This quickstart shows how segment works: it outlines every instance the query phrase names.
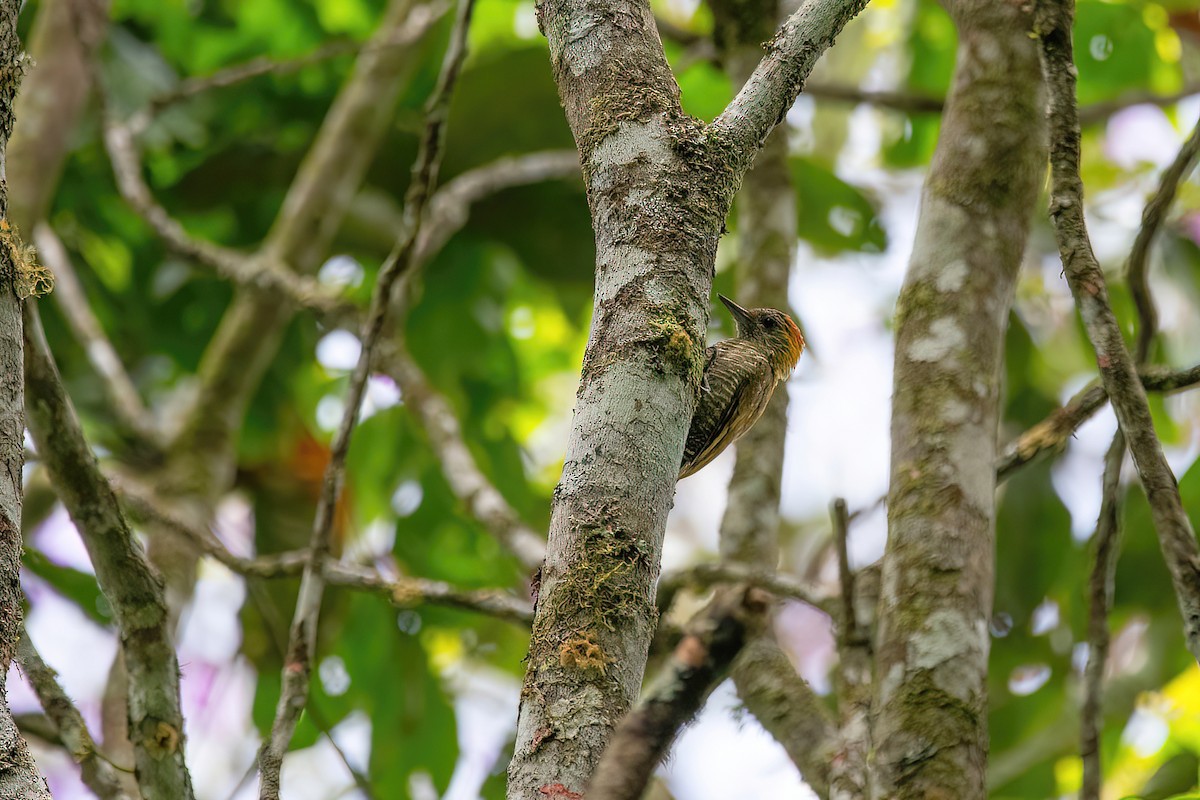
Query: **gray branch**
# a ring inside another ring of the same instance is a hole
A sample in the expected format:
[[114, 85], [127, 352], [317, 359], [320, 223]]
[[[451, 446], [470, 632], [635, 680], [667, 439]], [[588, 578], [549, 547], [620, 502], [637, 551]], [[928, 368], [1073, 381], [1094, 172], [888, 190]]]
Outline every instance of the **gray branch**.
[[112, 764], [101, 755], [78, 710], [58, 682], [56, 672], [45, 663], [27, 634], [23, 634], [18, 647], [17, 659], [23, 672], [37, 695], [47, 717], [55, 726], [60, 742], [80, 768], [83, 782], [102, 800], [132, 800], [121, 785], [118, 775]]
[[179, 704], [179, 667], [168, 629], [169, 620], [161, 580], [153, 573], [87, 443], [47, 345], [35, 305], [25, 305], [25, 362], [29, 417], [28, 424], [39, 453], [61, 499], [80, 532], [92, 562], [100, 588], [112, 606], [120, 633], [121, 649], [129, 673], [128, 718], [139, 786], [147, 800], [190, 800], [193, 795], [191, 779], [184, 762], [183, 722]]
[[995, 456], [1004, 334], [1043, 162], [1041, 79], [1030, 11], [1017, 3], [959, 0], [946, 4], [960, 34], [955, 73], [931, 169], [926, 181], [911, 261], [898, 302], [887, 545], [883, 565], [872, 706], [873, 775], [870, 797], [903, 800], [939, 796], [976, 799], [986, 797], [988, 622], [991, 618], [995, 536]]
[[365, 392], [372, 362], [392, 300], [394, 286], [413, 266], [419, 233], [437, 176], [444, 149], [446, 119], [452, 94], [466, 54], [467, 35], [475, 1], [460, 0], [453, 31], [436, 85], [425, 109], [425, 128], [405, 199], [403, 225], [395, 246], [381, 267], [360, 335], [362, 349], [351, 379], [343, 417], [332, 444], [329, 464], [325, 471], [309, 548], [309, 560], [303, 575], [290, 633], [281, 682], [282, 690], [269, 738], [264, 744], [259, 759], [261, 800], [279, 800], [279, 775], [283, 758], [307, 699], [315, 651], [320, 608], [325, 586], [324, 572], [329, 556], [336, 507], [342, 488], [346, 458]]
[[1200, 552], [1191, 523], [1185, 513], [1174, 476], [1163, 455], [1155, 430], [1144, 390], [1108, 300], [1104, 276], [1092, 250], [1084, 219], [1082, 182], [1079, 176], [1080, 133], [1075, 96], [1076, 73], [1071, 42], [1073, 3], [1068, 0], [1043, 0], [1039, 6], [1043, 66], [1050, 93], [1049, 119], [1051, 130], [1051, 191], [1050, 212], [1055, 228], [1065, 273], [1096, 356], [1101, 376], [1146, 492], [1154, 522], [1182, 614], [1187, 645], [1194, 657], [1200, 660]]

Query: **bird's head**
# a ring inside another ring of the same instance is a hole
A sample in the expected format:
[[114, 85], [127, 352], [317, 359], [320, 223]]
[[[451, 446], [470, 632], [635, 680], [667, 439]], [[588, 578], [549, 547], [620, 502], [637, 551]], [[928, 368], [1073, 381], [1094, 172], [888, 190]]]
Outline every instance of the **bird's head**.
[[762, 344], [769, 352], [774, 372], [778, 380], [786, 379], [795, 367], [805, 347], [805, 341], [799, 328], [788, 314], [773, 308], [746, 309], [721, 294], [717, 296], [735, 319], [738, 337]]

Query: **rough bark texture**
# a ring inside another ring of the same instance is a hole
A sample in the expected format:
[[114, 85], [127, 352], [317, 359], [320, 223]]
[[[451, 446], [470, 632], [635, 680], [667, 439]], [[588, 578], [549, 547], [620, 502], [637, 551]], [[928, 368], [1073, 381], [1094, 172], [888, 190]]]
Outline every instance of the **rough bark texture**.
[[538, 7], [567, 116], [579, 147], [597, 239], [595, 312], [563, 473], [555, 498], [508, 789], [510, 799], [540, 800], [542, 786], [559, 784], [581, 793], [612, 731], [637, 696], [656, 620], [653, 585], [659, 569], [663, 534], [702, 368], [705, 322], [717, 239], [732, 186], [732, 174], [703, 175], [690, 169], [684, 155], [706, 147], [700, 125], [681, 114], [677, 87], [667, 66], [648, 5], [637, 0], [611, 4], [590, 0], [553, 0]]
[[36, 693], [48, 720], [53, 724], [64, 748], [79, 765], [83, 783], [102, 800], [130, 800], [130, 795], [125, 792], [115, 767], [99, 753], [80, 713], [59, 683], [55, 671], [46, 664], [27, 635], [22, 635], [17, 655], [21, 669]]
[[[562, 478], [557, 488], [508, 785], [512, 800], [541, 800], [543, 786], [581, 792], [613, 728], [637, 696], [656, 619], [653, 582], [658, 573], [665, 522], [702, 371], [705, 326], [716, 244], [735, 189], [764, 137], [789, 107], [817, 56], [863, 3], [814, 0], [796, 12], [765, 60], [772, 63], [751, 92], [755, 121], [772, 120], [747, 133], [736, 109], [708, 128], [681, 113], [678, 88], [666, 63], [649, 5], [645, 0], [545, 0], [537, 8], [566, 116], [579, 148], [595, 233], [597, 254], [594, 315]], [[817, 33], [797, 44], [798, 32]]]
[[1200, 551], [1193, 528], [1182, 505], [1178, 487], [1156, 435], [1145, 392], [1108, 299], [1105, 280], [1090, 243], [1084, 218], [1082, 181], [1079, 176], [1080, 132], [1075, 102], [1076, 70], [1073, 59], [1071, 32], [1073, 2], [1042, 2], [1039, 6], [1039, 24], [1046, 79], [1050, 91], [1051, 165], [1051, 217], [1054, 223], [1065, 274], [1097, 358], [1101, 376], [1146, 493], [1152, 517], [1177, 596], [1187, 645], [1194, 658], [1200, 661]]
[[184, 733], [179, 696], [179, 667], [169, 631], [169, 620], [162, 583], [152, 571], [86, 441], [45, 340], [34, 305], [25, 307], [25, 376], [29, 399], [29, 426], [41, 458], [88, 551], [100, 588], [111, 604], [119, 630], [121, 650], [128, 672], [128, 723], [138, 783], [145, 800], [189, 800], [193, 795], [190, 776], [184, 762]]
[[0, 1], [0, 244], [0, 352], [0, 765], [0, 798], [50, 798], [49, 791], [15, 725], [7, 702], [6, 677], [21, 632], [22, 618], [19, 573], [22, 550], [21, 520], [24, 453], [24, 418], [22, 320], [23, 255], [18, 250], [8, 215], [8, 194], [5, 173], [5, 153], [14, 125], [14, 101], [26, 66], [17, 34], [18, 3], [14, 0]]
[[966, 0], [949, 4], [960, 38], [956, 70], [937, 150], [926, 185], [910, 268], [898, 301], [888, 543], [884, 562], [876, 653], [874, 798], [985, 798], [988, 625], [992, 601], [996, 433], [1003, 334], [1026, 236], [1043, 154], [1039, 67], [1030, 11], [1013, 1]]
[[711, 602], [689, 622], [687, 631], [673, 652], [666, 667], [634, 710], [623, 719], [598, 765], [586, 795], [589, 800], [637, 800], [641, 798], [653, 771], [665, 755], [678, 732], [699, 710], [711, 691], [722, 678], [748, 638], [761, 629], [771, 598], [762, 590], [746, 587], [721, 588]]

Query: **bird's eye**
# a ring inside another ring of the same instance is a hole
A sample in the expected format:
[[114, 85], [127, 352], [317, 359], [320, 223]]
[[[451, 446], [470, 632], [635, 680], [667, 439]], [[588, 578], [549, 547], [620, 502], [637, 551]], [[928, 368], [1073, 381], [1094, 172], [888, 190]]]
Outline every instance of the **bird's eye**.
[[766, 317], [763, 323], [764, 327], [770, 330], [777, 328], [777, 320], [773, 317]]

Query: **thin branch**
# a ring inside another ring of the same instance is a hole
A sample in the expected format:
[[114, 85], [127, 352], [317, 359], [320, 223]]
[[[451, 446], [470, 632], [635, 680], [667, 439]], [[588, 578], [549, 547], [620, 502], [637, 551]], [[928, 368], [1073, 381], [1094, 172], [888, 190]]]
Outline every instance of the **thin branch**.
[[25, 303], [25, 358], [28, 423], [40, 456], [87, 549], [101, 589], [113, 609], [120, 633], [122, 651], [129, 674], [129, 724], [139, 785], [147, 796], [192, 800], [191, 779], [184, 761], [184, 728], [179, 702], [179, 667], [168, 629], [169, 620], [162, 585], [147, 563], [144, 553], [132, 534], [86, 440], [47, 345], [35, 304]]
[[268, 74], [283, 75], [294, 73], [306, 67], [347, 55], [356, 54], [370, 46], [351, 41], [329, 41], [306, 54], [294, 58], [278, 60], [265, 56], [255, 57], [245, 62], [221, 69], [208, 75], [187, 77], [170, 89], [151, 98], [147, 107], [139, 116], [134, 127], [139, 134], [162, 109], [179, 102], [213, 90], [227, 88]]
[[782, 600], [797, 600], [827, 613], [831, 612], [834, 601], [812, 586], [793, 577], [773, 571], [737, 563], [705, 563], [664, 574], [660, 580], [658, 590], [658, 607], [662, 609], [668, 607], [671, 597], [684, 587], [701, 590], [724, 584], [746, 584], [769, 593]]
[[62, 745], [80, 767], [83, 782], [102, 800], [130, 800], [113, 766], [100, 755], [80, 713], [58, 682], [56, 672], [44, 662], [27, 633], [23, 633], [18, 647], [17, 660], [38, 697], [43, 709], [56, 728]]
[[1093, 539], [1095, 551], [1094, 562], [1088, 585], [1089, 611], [1087, 633], [1088, 655], [1084, 673], [1084, 699], [1081, 710], [1080, 727], [1080, 755], [1084, 765], [1080, 800], [1099, 800], [1102, 779], [1100, 742], [1103, 720], [1103, 680], [1110, 643], [1108, 616], [1113, 600], [1115, 572], [1120, 547], [1121, 529], [1119, 518], [1119, 499], [1120, 473], [1125, 451], [1125, 437], [1118, 428], [1105, 457], [1102, 484], [1102, 505]]
[[55, 275], [55, 290], [52, 295], [103, 384], [113, 413], [123, 427], [142, 440], [153, 445], [160, 441], [161, 435], [124, 367], [119, 356], [92, 310], [63, 243], [48, 224], [41, 222], [34, 227], [33, 240], [43, 261]]
[[450, 7], [446, 2], [428, 3], [410, 15], [408, 24], [386, 36], [372, 38], [366, 42], [344, 41], [330, 41], [308, 53], [294, 58], [277, 60], [262, 56], [217, 71], [208, 75], [188, 77], [169, 90], [152, 98], [149, 104], [136, 121], [136, 133], [145, 128], [151, 119], [165, 107], [209, 91], [226, 88], [269, 74], [284, 75], [296, 72], [304, 68], [347, 55], [359, 55], [365, 52], [408, 46], [422, 36]]
[[831, 518], [838, 563], [840, 588], [839, 643], [845, 646], [859, 638], [856, 618], [854, 596], [855, 591], [854, 574], [851, 568], [848, 554], [849, 516], [846, 501], [840, 497], [835, 499], [831, 505]]
[[441, 469], [452, 491], [473, 517], [529, 570], [537, 569], [545, 554], [545, 540], [522, 522], [515, 511], [478, 467], [462, 435], [461, 425], [447, 401], [430, 386], [417, 366], [405, 352], [402, 341], [397, 340], [389, 346], [390, 351], [382, 361], [387, 372], [397, 383], [408, 407], [422, 427], [439, 461]]
[[680, 728], [698, 712], [707, 696], [724, 675], [744, 644], [764, 623], [770, 599], [755, 588], [737, 587], [723, 590], [687, 624], [687, 632], [675, 649], [664, 672], [658, 676], [646, 695], [618, 726], [597, 766], [586, 795], [587, 800], [638, 800], [657, 765], [665, 754]]
[[[326, 562], [323, 578], [327, 583], [379, 595], [400, 608], [428, 604], [477, 612], [527, 626], [533, 618], [529, 603], [508, 592], [497, 590], [464, 590], [444, 582], [409, 576], [387, 578], [377, 570], [339, 562]], [[250, 558], [235, 556], [209, 531], [196, 528], [170, 509], [168, 501], [124, 478], [110, 478], [123, 506], [138, 516], [152, 521], [164, 531], [182, 538], [235, 573], [250, 578], [274, 579], [301, 576], [309, 560], [308, 549], [288, 551]]]
[[[941, 113], [944, 109], [944, 99], [929, 96], [896, 91], [865, 90], [855, 86], [813, 83], [804, 85], [804, 94], [816, 98], [856, 104], [866, 104], [885, 109], [910, 114], [930, 114]], [[1138, 105], [1170, 106], [1200, 93], [1200, 84], [1191, 83], [1179, 91], [1165, 95], [1146, 91], [1129, 92], [1110, 100], [1099, 102], [1082, 107], [1079, 113], [1081, 125], [1086, 126], [1105, 122], [1113, 115], [1127, 108]]]
[[335, 510], [343, 483], [345, 461], [361, 406], [375, 350], [385, 323], [395, 283], [412, 265], [422, 221], [436, 180], [445, 142], [445, 125], [452, 93], [466, 53], [467, 35], [475, 0], [460, 0], [454, 28], [436, 85], [426, 107], [426, 125], [405, 199], [404, 225], [395, 247], [380, 269], [367, 316], [360, 335], [362, 349], [350, 383], [343, 417], [331, 447], [330, 460], [325, 472], [310, 544], [310, 559], [303, 576], [291, 629], [282, 680], [282, 690], [271, 733], [260, 754], [260, 800], [279, 800], [279, 774], [283, 757], [307, 699], [324, 583], [323, 573], [329, 552]]
[[819, 798], [828, 798], [830, 765], [837, 736], [836, 724], [822, 700], [797, 672], [794, 664], [775, 639], [768, 633], [749, 641], [735, 661], [731, 670], [739, 696], [760, 723], [784, 749], [803, 777]]
[[382, 576], [377, 570], [360, 568], [341, 563], [327, 565], [325, 576], [328, 583], [348, 588], [368, 591], [384, 598], [394, 605], [403, 608], [429, 604], [481, 613], [528, 627], [532, 622], [533, 612], [529, 603], [508, 592], [496, 590], [463, 590], [441, 581], [408, 577], [389, 579]]
[[1157, 191], [1145, 207], [1140, 228], [1134, 241], [1126, 268], [1126, 275], [1134, 304], [1140, 321], [1136, 345], [1135, 362], [1140, 365], [1148, 361], [1158, 330], [1158, 315], [1150, 292], [1148, 280], [1149, 252], [1155, 237], [1163, 225], [1166, 215], [1174, 200], [1180, 183], [1193, 167], [1200, 152], [1200, 123], [1199, 121], [1171, 164], [1163, 171]]
[[449, 181], [436, 192], [430, 201], [427, 217], [421, 229], [414, 258], [414, 266], [423, 265], [444, 246], [449, 239], [466, 224], [472, 204], [506, 189], [556, 179], [580, 176], [579, 155], [575, 150], [537, 152], [499, 159], [488, 164], [461, 174]]
[[277, 260], [243, 253], [191, 236], [156, 199], [144, 178], [132, 131], [127, 125], [110, 118], [105, 123], [104, 137], [116, 181], [122, 197], [172, 250], [202, 265], [215, 270], [218, 275], [239, 284], [278, 294], [297, 306], [308, 308], [323, 314], [344, 314], [351, 306], [313, 278], [292, 272], [287, 265]]
[[1103, 273], [1093, 252], [1084, 220], [1082, 183], [1079, 176], [1080, 132], [1075, 103], [1076, 70], [1073, 59], [1071, 35], [1073, 4], [1070, 0], [1042, 0], [1039, 6], [1043, 67], [1050, 93], [1048, 116], [1051, 128], [1051, 213], [1066, 275], [1097, 358], [1103, 380], [1142, 481], [1183, 618], [1187, 644], [1194, 657], [1200, 662], [1200, 552], [1193, 528], [1183, 508], [1178, 487], [1157, 438], [1144, 391], [1108, 300]]
[[[1060, 450], [1079, 427], [1096, 413], [1109, 399], [1102, 383], [1095, 381], [1071, 397], [1068, 402], [1019, 436], [1007, 447], [997, 463], [997, 479], [1002, 482], [1019, 469], [1047, 453]], [[1143, 368], [1139, 374], [1141, 384], [1146, 391], [1171, 392], [1187, 389], [1200, 384], [1200, 364], [1183, 370], [1149, 367]]]
[[[1119, 517], [1120, 476], [1126, 444], [1123, 432], [1117, 429], [1104, 461], [1101, 508], [1094, 537], [1095, 559], [1089, 583], [1088, 658], [1084, 671], [1084, 697], [1081, 710], [1080, 733], [1080, 754], [1083, 765], [1081, 800], [1100, 800], [1103, 774], [1100, 747], [1102, 728], [1103, 681], [1110, 641], [1108, 618], [1113, 601], [1115, 574], [1122, 532]], [[1148, 282], [1149, 251], [1175, 197], [1180, 182], [1193, 166], [1200, 151], [1200, 126], [1199, 122], [1172, 162], [1162, 174], [1157, 191], [1146, 206], [1125, 270], [1138, 318], [1135, 362], [1142, 368], [1149, 360], [1158, 331], [1158, 316]]]
[[869, 626], [860, 625], [860, 612], [871, 618], [878, 595], [878, 586], [875, 580], [875, 597], [867, 602], [859, 602], [868, 582], [860, 586], [850, 566], [848, 550], [849, 516], [845, 500], [837, 497], [831, 507], [835, 545], [837, 551], [841, 589], [840, 615], [836, 641], [839, 657], [837, 696], [840, 713], [837, 748], [831, 763], [829, 797], [833, 800], [849, 800], [866, 796], [869, 788], [868, 760], [871, 749], [870, 722], [873, 659]]
[[817, 60], [832, 44], [845, 25], [867, 5], [867, 0], [806, 0], [788, 19], [767, 46], [767, 53], [737, 96], [709, 127], [710, 135], [728, 142], [727, 159], [731, 168], [739, 174], [748, 167], [769, 133], [784, 117], [793, 104]]
[[1113, 115], [1127, 108], [1138, 105], [1151, 105], [1161, 107], [1171, 106], [1200, 93], [1200, 83], [1187, 83], [1180, 91], [1167, 94], [1160, 94], [1149, 91], [1134, 91], [1125, 93], [1111, 100], [1103, 101], [1087, 105], [1079, 109], [1079, 123], [1085, 126], [1105, 121]]
[[875, 90], [868, 90], [855, 86], [820, 83], [805, 84], [804, 95], [818, 99], [857, 104], [866, 104], [885, 109], [910, 114], [939, 114], [944, 110], [945, 99], [941, 98], [897, 91]]

